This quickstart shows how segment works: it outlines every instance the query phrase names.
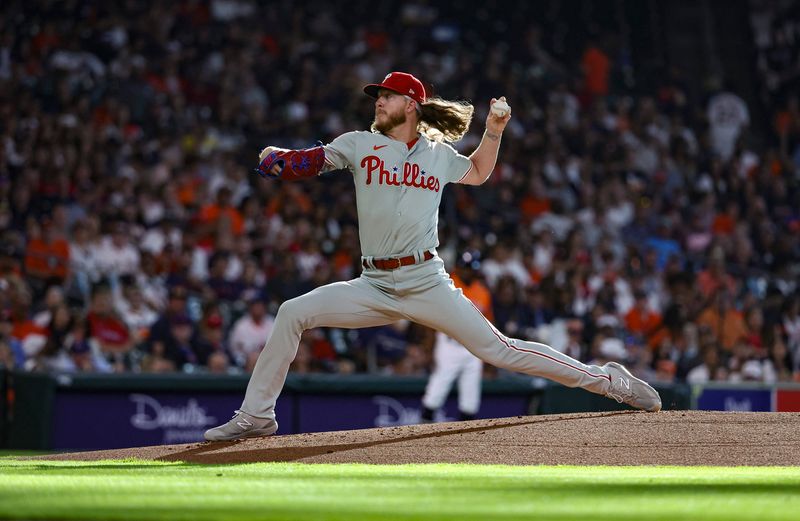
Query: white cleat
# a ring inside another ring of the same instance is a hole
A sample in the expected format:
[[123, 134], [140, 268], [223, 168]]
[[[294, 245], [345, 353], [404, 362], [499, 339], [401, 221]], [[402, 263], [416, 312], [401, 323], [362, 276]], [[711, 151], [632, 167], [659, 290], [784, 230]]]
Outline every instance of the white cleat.
[[659, 394], [654, 388], [644, 381], [633, 376], [625, 367], [618, 363], [614, 362], [608, 362], [603, 366], [611, 377], [611, 387], [606, 394], [606, 396], [615, 400], [620, 403], [624, 403], [636, 408], [651, 412], [656, 412], [661, 410], [662, 404]]
[[237, 410], [231, 420], [220, 426], [207, 430], [204, 435], [205, 439], [209, 441], [227, 441], [253, 437], [267, 436], [275, 433], [278, 428], [277, 422], [271, 418], [258, 418], [239, 410]]

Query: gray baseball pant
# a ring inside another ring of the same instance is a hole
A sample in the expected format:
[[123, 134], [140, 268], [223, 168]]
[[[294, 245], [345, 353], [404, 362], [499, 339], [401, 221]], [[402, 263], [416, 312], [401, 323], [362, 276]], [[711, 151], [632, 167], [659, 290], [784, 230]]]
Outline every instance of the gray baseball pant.
[[283, 303], [277, 314], [272, 333], [258, 359], [249, 382], [241, 410], [256, 417], [274, 418], [276, 401], [284, 385], [290, 365], [296, 354], [302, 331], [319, 327], [356, 328], [379, 326], [405, 319], [427, 326], [451, 336], [482, 360], [497, 367], [546, 378], [570, 387], [580, 387], [597, 394], [606, 394], [610, 387], [610, 377], [604, 368], [594, 365], [586, 365], [544, 344], [509, 338], [496, 329], [454, 285], [444, 269], [442, 260], [438, 256], [429, 261], [389, 271], [365, 269], [360, 278], [319, 287], [306, 294]]

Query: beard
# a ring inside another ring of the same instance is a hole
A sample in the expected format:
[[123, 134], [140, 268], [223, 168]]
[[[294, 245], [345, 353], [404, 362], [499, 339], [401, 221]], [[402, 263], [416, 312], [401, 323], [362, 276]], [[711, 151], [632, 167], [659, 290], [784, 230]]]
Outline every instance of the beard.
[[386, 120], [382, 123], [378, 123], [377, 114], [370, 128], [384, 134], [399, 125], [404, 124], [407, 120], [406, 112], [401, 112], [394, 114], [386, 114]]

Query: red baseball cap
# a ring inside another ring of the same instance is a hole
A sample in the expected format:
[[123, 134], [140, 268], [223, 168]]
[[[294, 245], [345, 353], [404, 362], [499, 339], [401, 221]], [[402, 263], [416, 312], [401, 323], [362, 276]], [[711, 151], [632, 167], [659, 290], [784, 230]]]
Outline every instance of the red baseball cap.
[[363, 90], [368, 95], [374, 98], [378, 98], [378, 89], [386, 89], [404, 95], [408, 96], [416, 101], [420, 104], [424, 102], [426, 98], [426, 94], [425, 89], [421, 81], [412, 75], [404, 72], [390, 72], [384, 79], [382, 83], [366, 85]]
[[223, 325], [223, 321], [222, 317], [218, 314], [215, 313], [208, 316], [206, 320], [206, 325], [210, 328], [218, 328]]

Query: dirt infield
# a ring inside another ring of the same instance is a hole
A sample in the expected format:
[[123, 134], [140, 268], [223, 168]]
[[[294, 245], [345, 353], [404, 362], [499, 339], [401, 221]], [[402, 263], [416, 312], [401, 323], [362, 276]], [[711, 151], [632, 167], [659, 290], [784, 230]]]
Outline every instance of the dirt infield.
[[463, 422], [265, 437], [233, 442], [202, 443], [49, 455], [40, 459], [87, 460], [132, 458], [212, 464], [268, 462], [403, 464], [408, 463], [458, 463], [530, 465], [712, 465], [731, 466], [800, 465], [800, 413], [735, 413], [692, 411], [668, 411], [659, 413], [617, 412], [530, 416]]

